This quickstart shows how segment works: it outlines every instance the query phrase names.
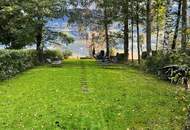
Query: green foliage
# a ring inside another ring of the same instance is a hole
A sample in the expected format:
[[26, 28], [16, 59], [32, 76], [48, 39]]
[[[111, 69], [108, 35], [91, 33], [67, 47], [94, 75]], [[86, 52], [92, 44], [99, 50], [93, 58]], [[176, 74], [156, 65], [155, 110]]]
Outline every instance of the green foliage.
[[[20, 49], [30, 44], [34, 44], [36, 39], [35, 36], [36, 38], [38, 32], [42, 33], [41, 29], [40, 31], [39, 29], [39, 25], [44, 26], [48, 19], [54, 17], [54, 18], [61, 14], [62, 14], [63, 17], [63, 12], [65, 12], [64, 7], [67, 1], [63, 0], [33, 0], [21, 0], [23, 1], [17, 0], [12, 1], [8, 0], [4, 0], [0, 2], [0, 19], [1, 17], [0, 24], [0, 44], [6, 45], [7, 48], [16, 49]], [[40, 39], [40, 43], [41, 41], [43, 39]]]
[[183, 107], [179, 110], [184, 113], [185, 113], [185, 116], [184, 117], [180, 119], [179, 117], [178, 120], [178, 121], [183, 120], [184, 120], [184, 126], [188, 128], [185, 129], [188, 130], [190, 126], [190, 101], [189, 103], [190, 99], [190, 93], [186, 91], [182, 90], [184, 89], [179, 89], [176, 93], [176, 99], [178, 102], [180, 106], [181, 106]]
[[70, 44], [74, 42], [74, 38], [63, 32], [59, 32], [58, 34], [62, 39], [63, 43]]
[[0, 42], [5, 45], [9, 48], [19, 49], [24, 47], [25, 46], [34, 42], [34, 32], [33, 21], [28, 15], [23, 8], [21, 4], [21, 3], [18, 2], [18, 0], [13, 0], [15, 1], [1, 1], [0, 8], [0, 18], [1, 16], [0, 25]]
[[168, 71], [172, 72], [171, 73], [169, 77], [172, 82], [177, 83], [184, 84], [186, 89], [190, 88], [189, 87], [188, 81], [190, 77], [190, 71], [189, 67], [185, 66], [177, 66], [177, 68], [175, 69], [171, 69], [171, 67]]
[[[44, 38], [46, 42], [55, 43], [56, 40], [57, 44], [66, 44], [66, 45], [70, 44], [74, 42], [74, 38], [69, 35], [68, 33], [62, 32], [58, 32], [47, 29], [46, 30], [44, 36], [45, 34], [45, 38]], [[60, 41], [59, 43], [57, 39], [60, 39]]]
[[45, 50], [43, 53], [43, 55], [45, 59], [49, 59], [54, 60], [55, 58], [62, 59], [63, 57], [63, 55], [61, 51], [57, 50]]
[[71, 57], [72, 55], [72, 51], [68, 50], [65, 50], [63, 53], [64, 59], [68, 59], [70, 55]]
[[0, 80], [3, 80], [11, 77], [29, 68], [33, 67], [36, 63], [36, 58], [37, 54], [36, 51], [32, 50], [0, 50]]
[[[39, 64], [37, 58], [37, 52], [34, 50], [0, 50], [0, 80], [3, 80], [11, 77], [17, 74], [26, 70], [27, 69], [34, 67], [34, 66]], [[44, 51], [44, 58], [48, 58], [52, 60], [56, 58], [62, 59], [63, 55], [62, 52], [58, 51], [56, 51], [48, 50]]]
[[173, 51], [167, 52], [159, 51], [158, 53], [153, 56], [147, 58], [144, 63], [144, 66], [147, 72], [148, 71], [154, 73], [158, 73], [159, 69], [163, 68], [164, 66], [176, 64], [177, 65], [185, 65], [190, 66], [190, 56], [189, 56], [185, 53], [184, 53], [181, 51]]

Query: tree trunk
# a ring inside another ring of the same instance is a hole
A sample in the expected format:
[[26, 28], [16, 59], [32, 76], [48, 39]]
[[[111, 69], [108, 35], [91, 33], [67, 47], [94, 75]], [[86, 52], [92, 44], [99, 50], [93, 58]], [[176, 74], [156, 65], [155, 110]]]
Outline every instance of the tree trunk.
[[159, 38], [160, 28], [158, 27], [159, 25], [157, 27], [157, 32], [156, 36], [157, 34], [156, 39], [156, 53], [158, 50]]
[[165, 29], [164, 34], [163, 49], [168, 49], [169, 43], [169, 28], [170, 24], [169, 26], [170, 18], [169, 19], [170, 14], [170, 0], [167, 0], [166, 3], [165, 7], [166, 7], [165, 23], [164, 31]]
[[124, 9], [125, 16], [124, 23], [124, 54], [125, 62], [128, 62], [129, 50], [129, 36], [128, 21], [128, 0], [125, 0], [125, 3], [126, 7]]
[[187, 0], [182, 0], [182, 36], [181, 47], [184, 52], [186, 50], [187, 42], [187, 33], [186, 35], [187, 31]]
[[151, 0], [147, 0], [147, 9], [146, 16], [147, 14], [146, 24], [147, 22], [146, 29], [146, 33], [147, 37], [146, 35], [147, 39], [147, 53], [149, 57], [151, 54]]
[[36, 48], [38, 55], [38, 59], [41, 64], [43, 61], [43, 50], [42, 43], [42, 39], [43, 25], [42, 24], [38, 24], [37, 26], [36, 24]]
[[137, 11], [136, 18], [137, 16], [136, 20], [137, 32], [137, 42], [138, 56], [138, 63], [140, 64], [141, 61], [139, 60], [141, 60], [140, 55], [140, 38], [139, 25], [139, 13], [138, 15], [139, 11], [138, 13], [139, 9], [139, 4], [137, 0]]
[[[132, 57], [132, 62], [134, 62], [134, 18], [132, 14], [131, 17], [132, 15], [131, 20], [131, 25], [132, 29], [131, 34], [131, 57], [132, 55], [131, 59]], [[131, 11], [133, 15], [133, 0], [131, 0]]]
[[[156, 31], [157, 29], [156, 38], [156, 53], [158, 51], [159, 37], [160, 30], [159, 19], [159, 13], [157, 9], [157, 17], [156, 15], [157, 19], [156, 17], [157, 21], [156, 24], [157, 22], [157, 26], [156, 29], [157, 27]], [[159, 4], [158, 7], [159, 9]]]
[[129, 33], [128, 26], [128, 20], [126, 19], [124, 23], [124, 53], [125, 61], [128, 62], [129, 51], [129, 47], [128, 36], [128, 31]]
[[106, 47], [106, 55], [109, 59], [110, 55], [109, 44], [109, 37], [108, 30], [108, 26], [105, 22], [105, 33]]
[[96, 51], [95, 42], [94, 44], [93, 42], [92, 49], [92, 55], [95, 59]]
[[108, 23], [107, 18], [107, 10], [105, 7], [104, 12], [104, 24], [105, 34], [106, 48], [106, 57], [109, 58], [110, 58], [110, 54], [109, 45], [109, 38], [108, 29], [108, 25], [107, 21]]
[[172, 47], [172, 49], [176, 49], [176, 45], [178, 34], [179, 25], [181, 16], [181, 0], [179, 0], [178, 5], [179, 3], [178, 8], [177, 19], [175, 29], [173, 40]]

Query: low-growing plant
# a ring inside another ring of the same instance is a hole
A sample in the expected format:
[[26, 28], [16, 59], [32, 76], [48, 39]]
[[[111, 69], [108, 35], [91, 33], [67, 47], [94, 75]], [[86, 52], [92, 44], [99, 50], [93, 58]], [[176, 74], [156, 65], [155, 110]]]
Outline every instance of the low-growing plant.
[[174, 65], [169, 65], [171, 66], [167, 66], [161, 69], [159, 75], [161, 78], [166, 79], [171, 81], [171, 83], [179, 84], [183, 84], [186, 90], [189, 88], [189, 84], [190, 72], [190, 68], [188, 66]]
[[183, 118], [179, 118], [177, 119], [183, 120], [184, 124], [183, 122], [184, 130], [189, 130], [190, 128], [190, 104], [189, 99], [190, 101], [190, 96], [189, 92], [185, 91], [181, 89], [179, 89], [176, 93], [176, 99], [180, 105], [181, 107], [182, 105], [182, 109], [181, 111], [186, 114], [185, 115]]
[[190, 68], [186, 66], [179, 66], [177, 69], [172, 71], [171, 74], [170, 80], [173, 82], [178, 83], [179, 83], [183, 84], [186, 90], [189, 88], [189, 84], [190, 72]]

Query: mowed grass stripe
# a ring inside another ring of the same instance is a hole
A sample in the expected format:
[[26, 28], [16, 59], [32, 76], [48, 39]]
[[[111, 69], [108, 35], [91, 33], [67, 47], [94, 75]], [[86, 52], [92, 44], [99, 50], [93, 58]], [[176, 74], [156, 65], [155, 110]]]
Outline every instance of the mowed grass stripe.
[[[159, 80], [154, 77], [135, 70], [129, 67], [121, 65], [101, 66], [97, 65], [96, 61], [90, 60], [69, 60], [64, 62], [62, 67], [58, 67], [44, 66], [33, 69], [21, 74], [10, 80], [6, 81], [0, 83], [0, 129], [5, 130], [19, 130], [23, 129], [48, 130], [53, 130], [66, 129], [71, 130], [75, 129], [110, 130], [124, 130], [128, 128], [133, 128], [137, 129], [146, 128], [162, 130], [181, 129], [183, 121], [179, 119], [185, 116], [183, 112], [181, 112], [182, 108], [178, 103], [175, 97], [176, 88], [168, 83]], [[88, 94], [84, 94], [81, 90], [81, 80], [86, 80], [89, 91]], [[85, 67], [85, 73], [81, 71], [81, 65], [82, 63]], [[86, 76], [81, 78], [81, 72]]]

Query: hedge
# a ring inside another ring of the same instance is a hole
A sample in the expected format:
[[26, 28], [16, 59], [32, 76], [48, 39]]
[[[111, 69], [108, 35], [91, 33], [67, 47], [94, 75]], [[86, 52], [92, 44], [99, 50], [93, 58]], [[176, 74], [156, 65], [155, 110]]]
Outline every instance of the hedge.
[[[0, 50], [0, 80], [4, 80], [10, 78], [19, 73], [25, 71], [25, 70], [33, 67], [39, 64], [38, 60], [37, 51], [35, 50], [12, 50], [2, 49], [4, 50]], [[57, 51], [47, 50], [45, 50], [43, 55], [44, 59], [50, 58], [51, 59], [55, 59], [53, 58], [57, 57], [61, 59], [62, 59], [63, 55], [63, 54]]]
[[54, 60], [54, 58], [62, 59], [63, 57], [63, 55], [61, 51], [57, 50], [45, 50], [43, 53], [43, 57], [45, 60], [48, 59]]
[[160, 69], [166, 66], [171, 65], [185, 65], [190, 67], [190, 56], [185, 53], [181, 51], [171, 51], [167, 52], [159, 51], [158, 53], [153, 56], [146, 58], [146, 59], [144, 63], [144, 67], [146, 70], [147, 71], [151, 72], [156, 74], [159, 70]]
[[22, 72], [27, 69], [32, 67], [37, 64], [37, 54], [35, 50], [0, 50], [0, 80], [8, 79], [9, 78], [21, 72]]

